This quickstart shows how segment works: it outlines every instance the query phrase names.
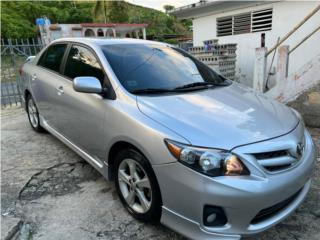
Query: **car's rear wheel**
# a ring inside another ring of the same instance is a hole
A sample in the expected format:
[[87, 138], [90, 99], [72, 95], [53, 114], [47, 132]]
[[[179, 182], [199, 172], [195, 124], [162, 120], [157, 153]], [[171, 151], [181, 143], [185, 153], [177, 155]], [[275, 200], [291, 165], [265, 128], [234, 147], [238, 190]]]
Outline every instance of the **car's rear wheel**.
[[135, 150], [131, 149], [127, 149], [119, 153], [116, 159], [115, 166], [116, 173], [115, 180], [116, 189], [123, 204], [132, 216], [142, 221], [149, 222], [155, 222], [159, 221], [161, 214], [161, 208], [162, 202], [159, 187], [154, 173], [151, 166], [146, 158], [142, 154]]
[[28, 96], [26, 100], [26, 108], [29, 121], [31, 126], [35, 131], [40, 132], [44, 132], [45, 130], [41, 127], [40, 122], [39, 113], [35, 103], [31, 95], [28, 95]]

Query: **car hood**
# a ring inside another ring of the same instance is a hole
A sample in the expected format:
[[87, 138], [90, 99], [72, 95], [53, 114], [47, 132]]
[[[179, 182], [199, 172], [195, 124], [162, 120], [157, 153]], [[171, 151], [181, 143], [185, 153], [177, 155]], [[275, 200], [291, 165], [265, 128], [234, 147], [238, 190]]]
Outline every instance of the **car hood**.
[[296, 126], [299, 121], [295, 114], [289, 108], [282, 104], [250, 89], [239, 84], [234, 83], [229, 86], [190, 92], [186, 92], [179, 94], [172, 94], [157, 96], [138, 96], [136, 101], [141, 112], [156, 121], [182, 136], [193, 145], [198, 146], [226, 149], [229, 150], [237, 146], [261, 141], [279, 136], [288, 133]]

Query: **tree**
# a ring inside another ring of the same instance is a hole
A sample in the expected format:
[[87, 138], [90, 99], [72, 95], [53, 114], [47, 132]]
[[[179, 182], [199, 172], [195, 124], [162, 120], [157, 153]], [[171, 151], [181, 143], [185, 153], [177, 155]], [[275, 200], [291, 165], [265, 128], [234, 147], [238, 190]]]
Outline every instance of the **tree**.
[[164, 5], [163, 7], [166, 13], [170, 12], [169, 11], [174, 9], [175, 7], [171, 5]]
[[129, 17], [128, 14], [128, 6], [126, 2], [122, 0], [120, 1], [114, 1], [110, 2], [108, 16], [109, 14], [109, 21], [114, 22], [120, 22], [118, 23], [128, 22]]
[[180, 20], [163, 12], [157, 10], [135, 5], [124, 1], [111, 2], [106, 0], [104, 1], [82, 1], [78, 0], [70, 1], [58, 1], [5, 1], [1, 2], [1, 38], [23, 38], [34, 37], [38, 34], [35, 22], [37, 18], [46, 17], [50, 19], [51, 23], [58, 23], [62, 24], [91, 22], [95, 21], [102, 22], [111, 22], [148, 23], [147, 31], [148, 35], [175, 34], [191, 34], [188, 30], [192, 24], [190, 20]]
[[[32, 12], [30, 15], [30, 11], [32, 8], [30, 2], [1, 2], [1, 38], [15, 38], [30, 37], [36, 35], [36, 27], [34, 23], [34, 16]], [[33, 9], [35, 13], [41, 13], [39, 6], [35, 4]]]
[[108, 14], [108, 9], [110, 2], [105, 0], [102, 1], [96, 0], [95, 4], [93, 8], [93, 13], [95, 20], [99, 21], [99, 20], [103, 19], [104, 23], [107, 23], [109, 21]]
[[96, 21], [103, 21], [104, 23], [111, 22], [127, 22], [129, 18], [128, 13], [128, 5], [125, 1], [121, 0], [122, 1], [101, 1], [97, 0], [93, 8], [94, 17]]

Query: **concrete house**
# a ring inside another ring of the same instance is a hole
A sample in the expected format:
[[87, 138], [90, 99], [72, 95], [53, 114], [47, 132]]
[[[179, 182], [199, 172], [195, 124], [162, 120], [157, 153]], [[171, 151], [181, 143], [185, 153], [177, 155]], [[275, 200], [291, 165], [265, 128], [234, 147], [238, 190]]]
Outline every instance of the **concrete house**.
[[44, 43], [47, 44], [56, 39], [64, 37], [91, 37], [114, 38], [135, 38], [146, 39], [146, 28], [149, 24], [125, 23], [91, 23], [69, 24], [51, 24], [50, 20], [46, 18], [39, 18], [36, 22], [39, 27], [41, 37]]
[[[319, 5], [318, 1], [245, 1], [204, 1], [174, 9], [169, 13], [181, 19], [192, 19], [193, 23], [193, 42], [194, 46], [202, 46], [204, 40], [213, 39], [218, 39], [219, 44], [237, 43], [236, 79], [249, 86], [253, 86], [253, 80], [255, 57], [255, 49], [264, 46], [269, 49], [277, 43], [278, 39], [283, 37], [290, 31]], [[290, 54], [290, 58], [288, 70], [288, 75], [293, 74], [300, 69], [309, 61], [320, 55], [320, 31], [317, 31]], [[285, 41], [284, 44], [292, 48], [315, 29], [320, 26], [320, 11], [318, 11]], [[270, 68], [274, 52], [268, 56], [267, 63], [267, 71], [274, 71], [274, 68]], [[275, 54], [274, 63], [277, 63], [277, 54]]]

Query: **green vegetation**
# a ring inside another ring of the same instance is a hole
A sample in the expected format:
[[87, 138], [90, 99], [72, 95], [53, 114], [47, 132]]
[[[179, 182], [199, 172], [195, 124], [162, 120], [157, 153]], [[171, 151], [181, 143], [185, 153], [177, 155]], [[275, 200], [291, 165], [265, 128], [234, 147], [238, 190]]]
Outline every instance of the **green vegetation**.
[[[124, 22], [135, 23], [145, 23], [149, 24], [147, 31], [147, 35], [180, 34], [188, 34], [191, 23], [190, 21], [181, 21], [163, 12], [135, 5], [122, 1], [37, 1], [10, 1], [1, 3], [1, 38], [19, 38], [36, 37], [38, 34], [35, 22], [37, 18], [45, 16], [49, 18], [52, 23], [73, 23], [96, 22], [115, 22], [120, 23]], [[173, 7], [168, 5], [164, 7], [167, 12]]]
[[128, 10], [130, 9], [129, 4], [123, 1], [96, 1], [93, 8], [94, 20], [97, 22], [101, 22], [101, 21], [105, 23], [110, 22], [128, 22], [129, 20]]
[[54, 23], [92, 22], [92, 3], [86, 2], [80, 4], [75, 2], [63, 1], [10, 1], [1, 3], [1, 38], [24, 38], [37, 36], [37, 29], [35, 23], [36, 19], [43, 16], [47, 17]]

